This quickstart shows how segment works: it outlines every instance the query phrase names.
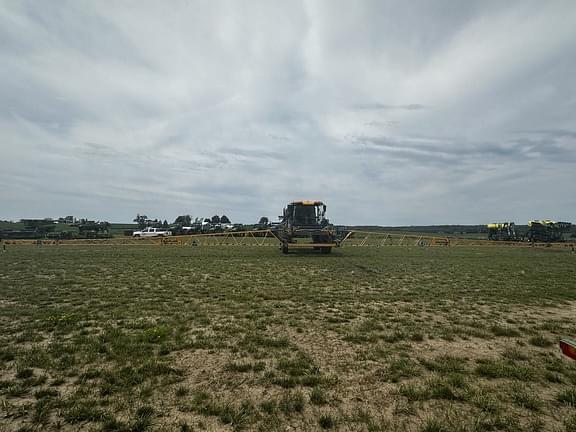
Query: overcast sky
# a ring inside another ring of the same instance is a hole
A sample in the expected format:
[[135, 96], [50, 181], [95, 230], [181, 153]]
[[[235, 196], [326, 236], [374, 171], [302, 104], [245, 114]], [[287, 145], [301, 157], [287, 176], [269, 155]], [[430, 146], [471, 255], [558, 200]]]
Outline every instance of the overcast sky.
[[576, 1], [269, 1], [4, 1], [0, 2], [0, 219], [70, 215], [119, 222], [131, 221], [138, 212], [170, 221], [180, 214], [203, 216], [226, 213], [233, 222], [255, 223], [262, 214], [276, 219], [286, 202], [296, 199], [323, 199], [333, 223], [394, 225], [515, 221], [546, 218], [576, 222]]

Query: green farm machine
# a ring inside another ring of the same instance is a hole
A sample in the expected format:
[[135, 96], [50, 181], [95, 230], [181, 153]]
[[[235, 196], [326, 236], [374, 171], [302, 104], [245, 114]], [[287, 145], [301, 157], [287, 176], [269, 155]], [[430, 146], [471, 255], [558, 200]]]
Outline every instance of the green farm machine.
[[56, 226], [51, 219], [23, 219], [19, 223], [24, 226], [22, 228], [2, 230], [0, 232], [0, 239], [44, 239], [56, 235], [55, 230]]
[[488, 239], [496, 241], [524, 241], [544, 243], [557, 242], [561, 242], [565, 240], [565, 234], [570, 232], [573, 224], [566, 222], [559, 222], [548, 220], [533, 220], [528, 222], [528, 226], [517, 226], [512, 222], [491, 223], [487, 225], [488, 233]]
[[72, 225], [73, 226], [78, 228], [78, 238], [89, 239], [101, 239], [110, 238], [109, 229], [111, 224], [108, 222], [102, 222], [83, 219]]
[[487, 225], [488, 233], [488, 239], [498, 241], [514, 241], [518, 240], [515, 224], [514, 222], [503, 222], [499, 223], [492, 223]]
[[282, 253], [287, 254], [290, 249], [311, 249], [319, 251], [323, 254], [327, 254], [331, 252], [332, 248], [340, 246], [341, 238], [340, 234], [334, 225], [330, 224], [329, 220], [325, 217], [326, 211], [326, 205], [322, 202], [305, 200], [303, 201], [296, 201], [289, 203], [284, 210], [279, 223], [273, 225], [271, 230], [274, 235], [280, 242], [280, 246]]
[[564, 234], [570, 231], [572, 224], [567, 222], [557, 222], [549, 220], [531, 220], [528, 224], [527, 240], [533, 242], [559, 242], [564, 241]]

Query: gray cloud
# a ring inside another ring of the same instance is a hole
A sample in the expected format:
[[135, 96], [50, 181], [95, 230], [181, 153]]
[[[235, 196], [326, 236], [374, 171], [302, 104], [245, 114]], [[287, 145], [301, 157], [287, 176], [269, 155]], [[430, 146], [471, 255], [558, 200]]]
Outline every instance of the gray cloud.
[[169, 219], [181, 213], [208, 215], [224, 211], [236, 220], [250, 222], [262, 215], [276, 216], [286, 201], [299, 198], [325, 199], [334, 222], [376, 224], [477, 223], [498, 219], [524, 220], [546, 217], [575, 221], [576, 205], [573, 185], [576, 181], [576, 91], [573, 84], [576, 68], [576, 7], [572, 1], [551, 1], [543, 9], [537, 1], [397, 2], [380, 1], [212, 2], [173, 0], [165, 4], [147, 0], [138, 4], [66, 1], [51, 5], [28, 1], [0, 3], [0, 127], [1, 135], [0, 182], [1, 218], [74, 215], [122, 221], [130, 220], [138, 212]]
[[379, 103], [365, 103], [363, 104], [356, 104], [353, 108], [361, 110], [380, 110], [384, 111], [389, 110], [405, 110], [410, 111], [419, 110], [427, 108], [426, 106], [419, 104], [390, 105]]
[[576, 163], [576, 137], [569, 131], [546, 131], [544, 132], [532, 132], [530, 138], [521, 137], [495, 142], [474, 142], [449, 139], [425, 139], [410, 137], [360, 137], [355, 140], [361, 153], [382, 153], [391, 158], [395, 157], [414, 162], [443, 162], [447, 164], [459, 163], [464, 164], [493, 161], [520, 163], [537, 158], [541, 161], [550, 161], [556, 163]]

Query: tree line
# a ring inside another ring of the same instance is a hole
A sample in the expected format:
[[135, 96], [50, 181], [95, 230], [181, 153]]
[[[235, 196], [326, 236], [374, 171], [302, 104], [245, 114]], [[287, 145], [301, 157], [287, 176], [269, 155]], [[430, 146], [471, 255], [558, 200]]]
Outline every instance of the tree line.
[[[141, 229], [148, 227], [161, 228], [169, 228], [174, 226], [183, 227], [190, 227], [196, 225], [206, 224], [206, 223], [214, 225], [228, 225], [232, 223], [230, 219], [227, 215], [215, 215], [210, 218], [203, 218], [197, 217], [193, 218], [190, 214], [177, 216], [171, 225], [167, 220], [151, 219], [147, 215], [138, 213], [133, 220], [138, 226]], [[267, 216], [261, 216], [257, 225], [262, 226], [268, 226], [270, 222]]]

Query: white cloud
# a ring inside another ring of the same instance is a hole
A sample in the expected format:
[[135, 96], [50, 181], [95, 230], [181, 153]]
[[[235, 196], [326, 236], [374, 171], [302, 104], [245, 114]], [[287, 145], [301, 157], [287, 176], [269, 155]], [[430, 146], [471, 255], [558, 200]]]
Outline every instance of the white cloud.
[[576, 207], [568, 185], [576, 181], [576, 128], [573, 117], [575, 94], [573, 80], [576, 67], [576, 6], [571, 2], [423, 2], [404, 5], [381, 1], [215, 2], [176, 1], [139, 3], [137, 8], [128, 3], [74, 2], [46, 6], [23, 2], [0, 4], [0, 96], [5, 102], [0, 109], [2, 200], [6, 204], [0, 218], [70, 214], [114, 220], [130, 220], [137, 211], [169, 220], [182, 212], [205, 216], [221, 211], [247, 223], [264, 214], [276, 216], [285, 202], [295, 198], [318, 198], [327, 201], [335, 223], [415, 224], [434, 223], [480, 223], [510, 214], [520, 222], [536, 216], [573, 220]]

